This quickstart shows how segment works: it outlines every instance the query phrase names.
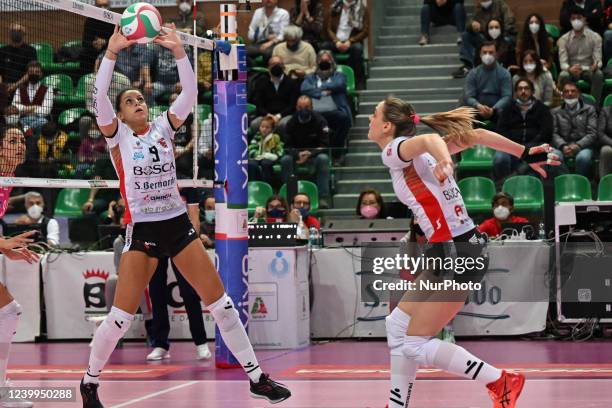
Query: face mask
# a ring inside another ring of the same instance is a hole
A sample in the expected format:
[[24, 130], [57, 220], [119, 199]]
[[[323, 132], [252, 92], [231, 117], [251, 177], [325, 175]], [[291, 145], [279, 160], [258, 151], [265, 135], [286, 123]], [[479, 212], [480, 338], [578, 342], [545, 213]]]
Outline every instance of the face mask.
[[502, 220], [506, 220], [510, 216], [510, 211], [507, 207], [503, 206], [499, 205], [501, 206], [496, 207], [493, 212], [495, 217], [499, 220], [504, 221]]
[[23, 39], [23, 33], [20, 31], [11, 31], [10, 34], [10, 38], [13, 43], [21, 43]]
[[179, 10], [182, 14], [186, 14], [190, 12], [191, 10], [191, 5], [187, 2], [181, 2], [179, 5]]
[[286, 210], [283, 208], [272, 208], [267, 211], [268, 215], [272, 218], [284, 218], [286, 214]]
[[531, 104], [531, 98], [527, 99], [528, 100], [523, 100], [517, 97], [516, 102], [519, 105], [523, 105], [523, 106]]
[[331, 69], [331, 62], [327, 61], [321, 61], [318, 66], [320, 70], [325, 71]]
[[584, 22], [580, 19], [575, 19], [570, 21], [573, 28], [575, 31], [579, 31], [583, 29], [584, 27]]
[[301, 207], [303, 208], [299, 208], [299, 211], [302, 218], [303, 219], [307, 218], [309, 215], [309, 210], [305, 208]]
[[529, 28], [532, 34], [536, 34], [539, 30], [540, 28], [540, 24], [536, 23], [530, 23], [529, 26]]
[[569, 106], [571, 107], [575, 106], [578, 102], [578, 98], [564, 98], [564, 102]]
[[280, 65], [275, 65], [270, 68], [270, 72], [272, 76], [277, 77], [277, 78], [282, 76], [284, 72], [283, 67]]
[[485, 9], [487, 9], [491, 6], [493, 1], [491, 0], [487, 0], [489, 1], [481, 1], [481, 7]]
[[205, 221], [210, 224], [211, 224], [215, 222], [215, 214], [216, 216], [215, 210], [205, 210]]
[[298, 115], [298, 119], [300, 123], [306, 123], [310, 121], [312, 116], [312, 114], [310, 110], [308, 109], [300, 109], [302, 110], [298, 110], [297, 115]]
[[298, 41], [292, 44], [287, 43], [287, 47], [289, 50], [294, 52], [298, 50], [299, 48], [300, 42]]
[[535, 71], [536, 68], [536, 64], [524, 64], [523, 68], [527, 73], [531, 73]]
[[40, 81], [41, 77], [40, 75], [36, 74], [30, 74], [28, 77], [29, 82], [32, 84], [38, 83]]
[[491, 38], [495, 40], [500, 36], [501, 32], [502, 31], [498, 28], [491, 28], [493, 29], [489, 29], [489, 31], [488, 31]]
[[482, 56], [481, 55], [481, 59], [484, 64], [488, 66], [494, 64], [495, 62], [495, 56], [494, 56], [491, 54], [486, 54]]
[[30, 206], [27, 211], [30, 218], [37, 220], [41, 217], [43, 209], [43, 207], [36, 204], [31, 206]]
[[372, 219], [376, 217], [378, 215], [379, 211], [377, 207], [370, 205], [365, 205], [367, 206], [363, 206], [360, 208], [360, 212], [362, 216], [368, 219]]

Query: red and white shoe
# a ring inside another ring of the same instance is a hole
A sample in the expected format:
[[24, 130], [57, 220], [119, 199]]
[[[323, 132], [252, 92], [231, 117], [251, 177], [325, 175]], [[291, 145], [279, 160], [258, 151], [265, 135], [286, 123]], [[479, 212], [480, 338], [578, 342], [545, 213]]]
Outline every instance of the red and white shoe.
[[504, 370], [502, 372], [502, 376], [496, 381], [487, 385], [489, 392], [489, 394], [493, 400], [494, 404], [493, 408], [515, 408], [517, 399], [519, 398], [525, 383], [525, 376], [519, 373], [509, 373]]

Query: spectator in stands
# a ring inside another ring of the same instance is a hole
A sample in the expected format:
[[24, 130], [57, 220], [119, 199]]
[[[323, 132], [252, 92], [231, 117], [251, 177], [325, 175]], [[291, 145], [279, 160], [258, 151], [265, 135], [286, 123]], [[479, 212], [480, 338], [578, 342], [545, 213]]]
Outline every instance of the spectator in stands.
[[603, 9], [601, 0], [564, 0], [564, 1], [561, 7], [559, 20], [562, 34], [567, 33], [573, 29], [573, 23], [570, 21], [573, 19], [571, 15], [574, 10], [579, 9], [581, 10], [586, 18], [586, 22], [590, 29], [600, 34], [603, 32], [602, 27]]
[[[553, 131], [553, 119], [549, 108], [534, 96], [535, 88], [533, 83], [529, 79], [521, 78], [515, 82], [514, 88], [515, 98], [510, 104], [507, 109], [503, 110], [497, 123], [497, 132], [506, 137], [516, 142], [529, 147], [540, 145], [544, 143], [550, 143]], [[524, 174], [529, 172], [529, 167], [519, 159], [507, 153], [497, 151], [494, 157], [493, 168], [494, 180], [501, 181], [513, 173]]]
[[500, 113], [510, 103], [512, 95], [512, 84], [510, 73], [496, 61], [496, 46], [494, 42], [485, 42], [481, 44], [479, 53], [482, 64], [470, 71], [465, 84], [465, 92], [466, 104], [478, 110], [480, 120], [496, 120]]
[[58, 129], [57, 125], [53, 122], [47, 122], [42, 128], [40, 137], [38, 139], [37, 144], [39, 168], [40, 170], [39, 177], [56, 178], [58, 174], [58, 165], [63, 162], [67, 162], [67, 158], [66, 145], [68, 141], [68, 136], [65, 132]]
[[[602, 23], [603, 35], [603, 61], [609, 61], [610, 58], [612, 58], [612, 0], [604, 0], [603, 9], [603, 19]], [[606, 74], [610, 75], [610, 72], [606, 72]]]
[[27, 66], [27, 83], [20, 86], [14, 96], [11, 107], [7, 108], [7, 122], [15, 125], [18, 121], [22, 126], [32, 128], [35, 134], [39, 134], [44, 124], [48, 122], [53, 106], [54, 90], [43, 85], [41, 81], [43, 74], [42, 67], [38, 61], [30, 61]]
[[[76, 169], [77, 178], [89, 178], [93, 170], [95, 161], [107, 154], [107, 144], [97, 125], [96, 121], [86, 115], [83, 119], [84, 125], [80, 133], [80, 138], [81, 142], [79, 148], [77, 156], [78, 162]], [[88, 124], [87, 128], [84, 124]]]
[[[116, 189], [105, 189], [91, 188], [87, 201], [82, 205], [81, 210], [84, 216], [98, 216], [107, 209], [108, 205], [111, 201], [116, 199], [118, 192]], [[93, 180], [116, 180], [117, 176], [109, 156], [105, 154], [105, 157], [100, 158], [94, 163], [93, 174]]]
[[324, 22], [324, 17], [323, 6], [320, 0], [295, 0], [295, 4], [290, 13], [291, 24], [301, 27], [303, 31], [303, 41], [310, 43], [314, 48], [316, 52], [319, 48], [322, 39], [322, 34]]
[[283, 155], [284, 151], [283, 147], [283, 143], [279, 135], [274, 132], [275, 121], [273, 115], [268, 115], [261, 120], [258, 133], [254, 137], [249, 145], [249, 161], [248, 166], [249, 180], [260, 180], [271, 184], [273, 179], [273, 167]]
[[502, 35], [508, 41], [514, 44], [516, 35], [515, 18], [513, 12], [504, 0], [485, 0], [480, 2], [472, 19], [467, 23], [466, 30], [462, 35], [462, 40], [460, 52], [460, 58], [463, 65], [451, 75], [456, 78], [464, 78], [467, 74], [475, 65], [476, 50], [480, 50], [480, 46], [485, 39], [485, 36], [487, 24], [490, 20], [494, 19], [502, 23], [503, 29]]
[[212, 92], [213, 86], [212, 61], [212, 52], [198, 52], [197, 78], [198, 80], [198, 104], [213, 104], [212, 95], [207, 94], [208, 92]]
[[[152, 44], [152, 57], [151, 64], [152, 70], [155, 74], [155, 80], [153, 83], [152, 96], [155, 101], [165, 94], [169, 97], [170, 93], [180, 93], [182, 89], [178, 76], [178, 72], [172, 51], [158, 44]], [[184, 47], [189, 60], [192, 61], [192, 54], [186, 45]], [[165, 24], [164, 27], [171, 28], [171, 24]], [[202, 54], [209, 54], [205, 50]]]
[[12, 23], [9, 29], [9, 44], [0, 49], [0, 70], [1, 82], [6, 83], [8, 87], [9, 94], [11, 94], [17, 89], [28, 83], [29, 77], [28, 71], [29, 63], [37, 59], [36, 50], [25, 41], [26, 37], [26, 32], [24, 27], [16, 23]]
[[514, 199], [510, 194], [503, 192], [495, 194], [492, 200], [492, 208], [494, 217], [488, 219], [482, 222], [479, 227], [480, 232], [487, 234], [490, 238], [494, 238], [498, 236], [502, 233], [502, 223], [528, 223], [529, 221], [525, 218], [513, 215], [512, 214], [514, 207]]
[[176, 25], [177, 30], [187, 33], [196, 35], [200, 37], [204, 36], [205, 30], [204, 13], [199, 10], [196, 16], [196, 34], [193, 33], [193, 15], [192, 8], [193, 0], [177, 0], [178, 14], [170, 21]]
[[295, 79], [302, 80], [305, 75], [314, 73], [316, 66], [316, 54], [312, 45], [302, 40], [303, 33], [301, 28], [294, 25], [289, 25], [284, 32], [284, 37], [285, 41], [275, 46], [273, 52], [272, 56], [279, 56], [283, 61], [285, 68], [285, 75]]
[[601, 70], [602, 64], [602, 40], [599, 34], [586, 27], [586, 22], [585, 11], [579, 8], [574, 8], [571, 12], [571, 22], [573, 29], [562, 36], [558, 41], [560, 67], [559, 82], [561, 86], [568, 81], [576, 81], [582, 79], [591, 83], [591, 93], [599, 103], [601, 99], [604, 78]]
[[[106, 49], [108, 41], [114, 30], [114, 25], [99, 20], [89, 16], [85, 21], [83, 28], [82, 43], [82, 48], [80, 56], [80, 66], [82, 75], [88, 74], [94, 71], [95, 63], [97, 56]], [[95, 6], [106, 10], [110, 10], [110, 0], [95, 0]]]
[[51, 246], [55, 246], [59, 245], [59, 223], [54, 219], [43, 215], [45, 204], [43, 197], [40, 193], [34, 191], [30, 191], [25, 194], [24, 202], [27, 215], [23, 215], [15, 220], [15, 224], [23, 224], [27, 225], [32, 224], [40, 224], [41, 226], [42, 240]]
[[459, 44], [462, 40], [462, 33], [464, 32], [466, 23], [466, 14], [463, 0], [425, 0], [421, 10], [421, 37], [419, 41], [419, 45], [424, 46], [430, 42], [430, 27], [432, 22], [436, 26], [452, 25], [456, 26], [458, 34], [457, 43]]
[[123, 226], [123, 216], [125, 213], [125, 200], [120, 196], [115, 200], [111, 201], [108, 206], [107, 215], [103, 221], [102, 219], [102, 224], [109, 225]]
[[287, 222], [287, 213], [288, 205], [285, 198], [279, 195], [273, 195], [267, 199], [265, 207], [257, 207], [255, 211], [254, 216], [250, 221], [264, 220], [268, 223], [281, 222]]
[[363, 0], [335, 0], [326, 17], [327, 26], [326, 30], [329, 41], [324, 43], [321, 48], [330, 50], [336, 53], [348, 54], [348, 58], [347, 65], [351, 66], [355, 72], [356, 84], [360, 87], [363, 85], [365, 78], [363, 67], [363, 41], [366, 40], [369, 34], [369, 13], [368, 8]]
[[357, 201], [356, 214], [362, 219], [385, 219], [385, 208], [383, 199], [380, 193], [373, 189], [368, 189], [361, 192]]
[[497, 54], [496, 58], [498, 63], [505, 68], [516, 67], [516, 58], [513, 44], [510, 42], [502, 35], [503, 31], [502, 23], [495, 19], [491, 19], [487, 25], [487, 31], [485, 36], [488, 41], [495, 42], [496, 46]]
[[543, 17], [538, 14], [530, 14], [527, 17], [523, 26], [523, 31], [521, 37], [518, 42], [516, 53], [517, 63], [521, 61], [524, 55], [527, 50], [534, 50], [539, 57], [541, 63], [546, 69], [550, 70], [553, 63], [553, 48], [554, 46], [552, 38], [547, 33]]
[[249, 26], [248, 35], [251, 44], [246, 47], [249, 60], [249, 65], [254, 65], [254, 59], [261, 55], [264, 57], [264, 64], [271, 57], [274, 46], [283, 41], [285, 28], [289, 25], [290, 19], [289, 12], [278, 6], [278, 0], [263, 0], [264, 6], [255, 10]]
[[215, 244], [215, 227], [216, 221], [215, 200], [214, 195], [210, 194], [205, 196], [203, 204], [204, 204], [204, 219], [201, 223], [200, 228], [200, 238], [202, 241], [205, 248], [209, 249], [214, 248]]
[[296, 81], [284, 74], [285, 69], [282, 58], [274, 56], [269, 59], [268, 66], [270, 73], [269, 78], [263, 77], [255, 84], [253, 100], [257, 108], [256, 112], [258, 117], [250, 126], [258, 130], [261, 119], [266, 115], [271, 114], [275, 116], [277, 128], [282, 136], [284, 127], [295, 111], [296, 102], [299, 96], [299, 87]]
[[314, 166], [316, 181], [320, 197], [319, 204], [320, 208], [328, 208], [330, 171], [327, 150], [329, 146], [329, 128], [327, 122], [323, 116], [317, 112], [313, 111], [311, 98], [307, 96], [301, 96], [296, 104], [297, 111], [288, 122], [286, 132], [285, 154], [281, 159], [282, 177], [285, 184], [288, 180], [289, 176], [294, 173], [294, 164]]
[[291, 206], [291, 210], [287, 216], [287, 221], [292, 222], [299, 223], [300, 217], [309, 230], [312, 226], [318, 230], [320, 229], [320, 221], [314, 216], [310, 213], [311, 207], [310, 197], [304, 192], [298, 192], [294, 197]]
[[598, 135], [599, 143], [601, 147], [599, 160], [599, 177], [601, 178], [612, 172], [612, 105], [604, 106], [599, 114], [598, 123]]
[[552, 141], [553, 147], [560, 150], [556, 152], [560, 157], [567, 159], [571, 157], [575, 159], [576, 172], [590, 178], [593, 156], [593, 149], [597, 141], [597, 113], [595, 107], [586, 103], [582, 100], [580, 91], [574, 82], [566, 82], [563, 88], [563, 95], [564, 103], [552, 111], [554, 122], [554, 129]]
[[553, 93], [555, 89], [554, 81], [550, 71], [545, 71], [541, 60], [536, 51], [527, 49], [522, 56], [522, 63], [520, 69], [517, 74], [513, 76], [513, 84], [516, 92], [516, 84], [519, 79], [526, 78], [532, 83], [534, 88], [533, 93], [533, 97], [538, 100], [543, 102], [546, 106], [551, 106], [553, 98]]
[[347, 96], [347, 90], [346, 77], [344, 73], [337, 71], [337, 67], [331, 52], [327, 50], [323, 50], [319, 52], [317, 60], [317, 69], [315, 73], [307, 76], [301, 86], [301, 92], [312, 99], [313, 106], [313, 110], [319, 113], [325, 118], [333, 132], [331, 140], [332, 153], [334, 157], [341, 161], [341, 159], [349, 131], [352, 125], [352, 113]]

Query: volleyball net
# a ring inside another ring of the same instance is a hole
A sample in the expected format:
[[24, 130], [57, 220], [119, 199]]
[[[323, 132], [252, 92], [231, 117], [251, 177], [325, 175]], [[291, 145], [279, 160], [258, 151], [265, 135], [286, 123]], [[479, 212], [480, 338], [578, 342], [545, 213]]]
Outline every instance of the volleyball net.
[[[26, 142], [25, 159], [12, 177], [0, 177], [0, 185], [24, 189], [60, 188], [65, 189], [118, 188], [119, 184], [109, 156], [107, 145], [97, 126], [93, 113], [92, 96], [97, 69], [115, 25], [119, 23], [123, 9], [130, 1], [107, 0], [97, 2], [120, 8], [109, 9], [93, 6], [94, 1], [48, 0], [0, 0], [0, 18], [2, 22], [0, 33], [0, 123], [6, 126], [17, 126], [23, 130]], [[177, 24], [177, 29], [198, 79], [198, 103], [185, 123], [175, 134], [175, 162], [180, 187], [212, 187], [214, 174], [212, 112], [213, 77], [212, 73], [214, 40], [204, 37], [203, 20], [191, 14]], [[119, 93], [124, 89], [132, 87], [140, 89], [146, 99], [150, 121], [167, 109], [181, 89], [173, 53], [154, 43], [135, 45], [119, 53], [108, 96], [114, 104]], [[159, 8], [165, 23], [177, 16], [176, 1]], [[19, 154], [16, 147], [4, 140], [0, 160], [4, 161], [12, 155]]]

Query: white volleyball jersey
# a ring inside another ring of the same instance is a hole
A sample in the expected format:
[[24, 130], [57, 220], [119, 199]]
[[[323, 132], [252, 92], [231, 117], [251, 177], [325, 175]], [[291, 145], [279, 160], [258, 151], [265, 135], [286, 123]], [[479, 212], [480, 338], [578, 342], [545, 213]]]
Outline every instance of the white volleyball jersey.
[[459, 189], [453, 177], [448, 177], [442, 185], [436, 178], [433, 172], [437, 162], [429, 153], [422, 154], [408, 161], [402, 160], [399, 155], [399, 146], [407, 137], [398, 137], [388, 144], [382, 152], [382, 161], [389, 169], [395, 193], [399, 200], [410, 208], [414, 215], [416, 221], [420, 226], [429, 242], [444, 242], [469, 231], [474, 228], [474, 224], [467, 212]]
[[164, 112], [149, 124], [148, 128], [144, 134], [139, 135], [118, 119], [118, 128], [116, 134], [110, 138], [106, 138], [109, 148], [111, 158], [120, 182], [120, 192], [126, 203], [125, 220], [127, 224], [138, 222], [159, 221], [172, 218], [186, 212], [186, 206], [179, 194], [176, 177], [176, 170], [173, 147], [174, 131], [168, 119], [167, 112]]

